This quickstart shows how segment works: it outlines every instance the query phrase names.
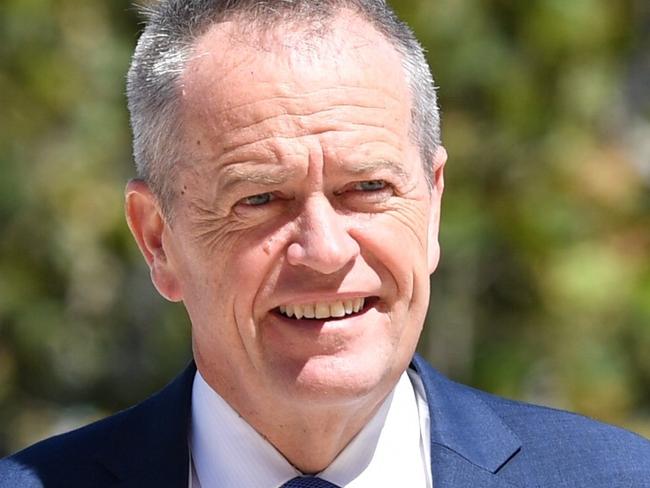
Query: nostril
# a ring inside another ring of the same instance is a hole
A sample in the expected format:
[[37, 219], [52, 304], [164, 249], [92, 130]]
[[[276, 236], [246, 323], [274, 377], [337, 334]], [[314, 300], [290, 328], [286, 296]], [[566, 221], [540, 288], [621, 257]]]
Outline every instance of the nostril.
[[303, 247], [297, 242], [293, 242], [295, 243], [290, 244], [287, 250], [287, 259], [290, 265], [301, 265], [305, 260], [305, 251]]

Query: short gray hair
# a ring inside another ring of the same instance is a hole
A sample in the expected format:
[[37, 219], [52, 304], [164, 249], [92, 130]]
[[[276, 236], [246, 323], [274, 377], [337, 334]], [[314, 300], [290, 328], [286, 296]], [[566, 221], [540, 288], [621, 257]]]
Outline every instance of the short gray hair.
[[184, 156], [182, 146], [184, 136], [180, 111], [180, 79], [191, 56], [195, 41], [212, 26], [227, 20], [242, 19], [260, 29], [268, 29], [282, 22], [316, 22], [335, 17], [343, 8], [352, 10], [382, 34], [401, 56], [405, 74], [412, 98], [411, 117], [411, 134], [418, 146], [429, 184], [433, 181], [431, 163], [440, 142], [440, 123], [434, 82], [422, 47], [409, 27], [400, 20], [384, 0], [160, 0], [152, 6], [141, 9], [146, 17], [145, 29], [138, 42], [128, 74], [127, 91], [133, 138], [133, 149], [138, 176], [149, 184], [166, 214], [171, 216], [171, 205], [175, 194], [172, 184], [174, 171]]

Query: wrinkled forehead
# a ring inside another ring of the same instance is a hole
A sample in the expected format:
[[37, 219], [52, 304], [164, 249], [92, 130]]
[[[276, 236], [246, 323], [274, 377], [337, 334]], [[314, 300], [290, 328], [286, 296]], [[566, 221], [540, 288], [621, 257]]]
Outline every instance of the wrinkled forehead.
[[187, 108], [201, 109], [206, 103], [206, 96], [216, 97], [222, 106], [241, 103], [254, 94], [249, 91], [256, 85], [274, 85], [279, 91], [278, 96], [315, 92], [339, 87], [366, 88], [386, 93], [387, 103], [398, 101], [410, 114], [411, 98], [400, 55], [381, 33], [356, 14], [345, 10], [326, 22], [308, 22], [294, 21], [270, 27], [247, 23], [243, 20], [233, 20], [214, 25], [195, 42], [193, 53], [182, 78], [184, 100]]

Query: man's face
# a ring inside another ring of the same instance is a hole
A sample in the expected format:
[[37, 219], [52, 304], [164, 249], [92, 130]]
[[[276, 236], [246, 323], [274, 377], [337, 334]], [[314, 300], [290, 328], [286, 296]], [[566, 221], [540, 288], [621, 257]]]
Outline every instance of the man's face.
[[428, 278], [438, 261], [437, 228], [441, 189], [442, 156], [437, 169], [437, 186], [429, 192], [418, 150], [409, 135], [411, 100], [397, 53], [369, 26], [355, 17], [333, 21], [332, 32], [305, 49], [287, 27], [266, 36], [261, 44], [239, 41], [236, 32], [222, 25], [201, 38], [183, 79], [188, 161], [178, 173], [173, 225], [166, 227], [162, 237], [167, 270], [191, 317], [194, 353], [199, 368], [210, 384], [232, 403], [306, 399], [312, 402], [346, 402], [373, 394], [385, 395], [411, 360], [423, 323], [428, 301]]

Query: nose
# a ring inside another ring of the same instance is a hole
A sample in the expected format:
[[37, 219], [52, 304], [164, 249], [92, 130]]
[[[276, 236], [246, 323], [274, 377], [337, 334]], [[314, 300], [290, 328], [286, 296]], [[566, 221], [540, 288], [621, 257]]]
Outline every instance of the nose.
[[322, 274], [332, 274], [341, 269], [359, 255], [360, 249], [356, 240], [349, 234], [345, 216], [337, 213], [325, 196], [311, 198], [306, 204], [298, 220], [299, 224], [294, 241], [287, 247], [287, 259], [290, 265], [307, 267]]

